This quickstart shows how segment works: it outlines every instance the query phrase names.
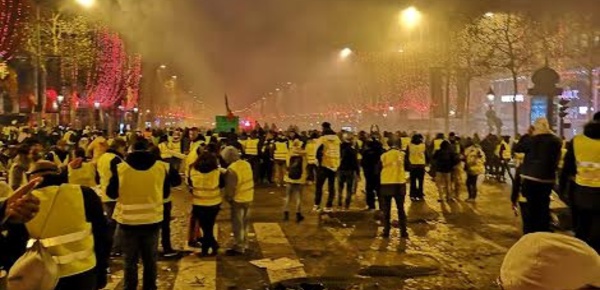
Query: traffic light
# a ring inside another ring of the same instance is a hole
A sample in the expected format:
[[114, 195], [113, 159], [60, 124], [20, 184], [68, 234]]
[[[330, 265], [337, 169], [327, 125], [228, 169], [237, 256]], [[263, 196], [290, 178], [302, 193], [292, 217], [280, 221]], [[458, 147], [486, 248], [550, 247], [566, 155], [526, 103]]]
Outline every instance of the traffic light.
[[570, 100], [562, 98], [562, 99], [559, 100], [559, 117], [562, 118], [566, 117], [568, 114], [567, 110], [569, 109], [568, 103], [569, 105], [570, 101]]

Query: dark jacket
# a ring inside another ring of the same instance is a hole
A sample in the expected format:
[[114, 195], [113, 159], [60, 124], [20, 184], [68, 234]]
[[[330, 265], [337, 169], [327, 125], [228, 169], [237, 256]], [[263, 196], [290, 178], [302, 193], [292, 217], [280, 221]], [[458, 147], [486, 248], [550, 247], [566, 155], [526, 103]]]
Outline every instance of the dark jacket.
[[460, 161], [460, 156], [454, 151], [452, 147], [447, 150], [443, 150], [441, 149], [435, 152], [432, 158], [433, 166], [435, 172], [446, 173], [450, 173], [453, 169]]
[[[142, 171], [150, 169], [155, 163], [159, 161], [153, 154], [147, 151], [135, 151], [127, 155], [125, 162], [133, 168], [137, 170], [142, 170]], [[170, 196], [170, 188], [173, 186], [177, 186], [181, 184], [181, 176], [175, 170], [170, 167], [168, 174], [165, 174], [165, 178], [163, 186], [163, 198], [166, 199]], [[109, 183], [108, 187], [113, 189], [116, 188], [116, 190], [107, 190], [107, 196], [113, 199], [117, 199], [119, 195], [119, 180], [118, 175], [113, 175]]]
[[556, 177], [556, 172], [561, 154], [562, 141], [555, 134], [541, 134], [537, 135], [533, 135], [531, 138], [530, 148], [526, 148], [523, 152], [525, 155], [523, 163], [521, 166], [521, 174], [522, 178], [545, 183], [555, 183]]
[[344, 171], [353, 171], [359, 174], [360, 170], [358, 160], [358, 154], [357, 150], [353, 147], [351, 143], [347, 142], [343, 142], [340, 146], [340, 156], [341, 156], [339, 169], [337, 170]]
[[375, 140], [371, 140], [364, 143], [362, 154], [362, 158], [361, 165], [363, 168], [365, 175], [378, 175], [379, 171], [378, 167], [380, 162], [381, 155], [385, 152], [382, 145], [379, 141]]
[[[571, 179], [577, 174], [577, 164], [574, 153], [573, 144], [574, 143], [570, 142], [567, 145], [567, 151], [564, 160], [562, 172], [560, 177], [559, 190], [563, 196], [568, 196], [569, 201], [574, 203], [575, 206], [580, 208], [600, 210], [600, 188], [595, 188], [576, 185]], [[600, 140], [600, 122], [591, 122], [585, 125], [583, 134], [588, 137], [596, 140]]]

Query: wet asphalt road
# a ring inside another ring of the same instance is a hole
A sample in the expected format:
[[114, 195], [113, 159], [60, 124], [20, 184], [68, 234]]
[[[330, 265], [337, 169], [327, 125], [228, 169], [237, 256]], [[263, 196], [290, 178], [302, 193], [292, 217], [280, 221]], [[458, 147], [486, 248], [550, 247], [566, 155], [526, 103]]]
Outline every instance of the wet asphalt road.
[[[481, 187], [477, 203], [458, 202], [447, 204], [437, 202], [437, 189], [429, 179], [425, 185], [426, 202], [412, 203], [409, 199], [405, 205], [408, 215], [409, 241], [399, 240], [397, 229], [390, 239], [377, 238], [381, 227], [374, 214], [364, 211], [364, 195], [360, 192], [355, 196], [351, 210], [321, 216], [311, 211], [314, 197], [314, 186], [306, 187], [303, 198], [303, 209], [306, 220], [299, 224], [294, 221], [284, 222], [282, 216], [284, 188], [258, 187], [251, 210], [251, 251], [242, 257], [228, 257], [222, 254], [231, 240], [230, 210], [226, 204], [218, 216], [218, 239], [221, 244], [220, 255], [210, 258], [200, 258], [186, 251], [180, 259], [159, 261], [159, 289], [286, 289], [292, 289], [301, 283], [312, 285], [321, 283], [329, 289], [497, 289], [494, 284], [504, 255], [509, 247], [520, 237], [520, 220], [512, 212], [509, 199], [510, 185], [484, 182]], [[172, 224], [172, 240], [176, 249], [183, 249], [187, 238], [187, 226], [191, 203], [191, 196], [181, 187], [173, 191], [174, 208]], [[283, 257], [299, 261], [304, 266], [293, 271], [267, 270], [252, 265], [250, 261], [266, 258], [278, 259]], [[122, 289], [122, 263], [116, 258], [110, 266], [113, 274], [108, 289]], [[287, 277], [294, 280], [278, 281]], [[466, 193], [462, 193], [461, 199], [466, 199]]]

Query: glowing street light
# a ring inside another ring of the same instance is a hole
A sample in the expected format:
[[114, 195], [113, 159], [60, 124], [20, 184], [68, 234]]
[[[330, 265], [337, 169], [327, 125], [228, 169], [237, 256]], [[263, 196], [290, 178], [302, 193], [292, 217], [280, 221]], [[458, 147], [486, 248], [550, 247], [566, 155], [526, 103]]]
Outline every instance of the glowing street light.
[[422, 16], [421, 12], [416, 8], [414, 6], [410, 6], [402, 11], [400, 17], [401, 22], [409, 29], [414, 27], [420, 23]]
[[494, 13], [492, 12], [488, 12], [484, 14], [485, 17], [490, 18], [494, 16]]
[[101, 108], [100, 107], [100, 102], [96, 101], [95, 103], [94, 101], [94, 107], [97, 109]]
[[487, 98], [489, 102], [493, 102], [495, 98], [495, 93], [492, 88], [493, 87], [490, 87], [486, 95]]
[[134, 107], [133, 110], [134, 113], [138, 113], [139, 109], [136, 107]]
[[172, 78], [173, 79], [177, 79], [177, 75], [173, 75]]
[[161, 66], [160, 64], [160, 69], [165, 69], [168, 67], [166, 65], [162, 64]]
[[76, 2], [80, 5], [85, 8], [90, 8], [94, 6], [96, 1], [94, 0], [76, 0]]
[[64, 101], [64, 97], [63, 95], [59, 95], [58, 94], [57, 99], [58, 104], [60, 104]]
[[390, 111], [394, 111], [394, 107], [393, 106], [389, 106], [388, 109]]
[[341, 59], [345, 59], [349, 57], [352, 53], [352, 51], [351, 49], [346, 47], [347, 48], [342, 49], [339, 54], [339, 56]]

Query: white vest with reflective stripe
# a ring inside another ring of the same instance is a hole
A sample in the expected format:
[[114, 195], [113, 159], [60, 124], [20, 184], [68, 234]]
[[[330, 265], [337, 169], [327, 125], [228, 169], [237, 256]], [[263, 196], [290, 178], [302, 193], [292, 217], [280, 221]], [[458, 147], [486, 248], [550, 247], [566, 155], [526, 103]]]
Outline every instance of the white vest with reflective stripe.
[[118, 223], [128, 225], [140, 225], [160, 223], [163, 219], [163, 186], [168, 170], [165, 166], [164, 162], [157, 161], [149, 170], [137, 170], [133, 168], [125, 162], [118, 165], [119, 183], [119, 195], [113, 216]]
[[99, 175], [100, 183], [100, 188], [101, 198], [103, 202], [114, 202], [115, 200], [110, 198], [106, 195], [106, 191], [111, 177], [112, 177], [112, 173], [110, 167], [111, 162], [115, 158], [121, 158], [115, 154], [110, 152], [106, 152], [99, 157], [96, 163], [97, 165], [97, 171]]
[[220, 172], [218, 169], [216, 169], [208, 173], [202, 173], [194, 169], [190, 170], [190, 178], [192, 183], [193, 197], [193, 204], [201, 206], [212, 206], [217, 205], [222, 203], [222, 198], [221, 193], [219, 188]]
[[80, 185], [64, 184], [60, 186], [50, 186], [34, 190], [32, 194], [40, 199], [40, 211], [26, 226], [31, 238], [38, 240], [50, 253], [58, 265], [60, 277], [68, 277], [91, 270], [96, 266], [96, 259], [94, 251], [94, 242], [91, 223], [87, 222], [83, 196]]
[[277, 141], [276, 140], [275, 145], [274, 159], [280, 161], [285, 161], [287, 157], [288, 153], [288, 143], [284, 141]]
[[253, 174], [251, 166], [247, 161], [239, 160], [229, 165], [228, 170], [232, 170], [236, 174], [237, 178], [236, 193], [235, 191], [234, 201], [240, 203], [253, 201], [254, 191], [254, 185]]
[[82, 162], [81, 167], [77, 168], [72, 168], [69, 164], [68, 169], [68, 180], [70, 184], [82, 185], [88, 187], [93, 188], [97, 186], [96, 181], [96, 169], [92, 163], [88, 162]]
[[577, 171], [574, 182], [581, 186], [600, 188], [600, 140], [592, 139], [584, 135], [577, 135], [573, 140], [573, 146], [577, 167]]
[[426, 148], [424, 143], [418, 144], [412, 144], [412, 143], [408, 145], [409, 157], [409, 161], [411, 165], [425, 165], [426, 163], [425, 152]]

